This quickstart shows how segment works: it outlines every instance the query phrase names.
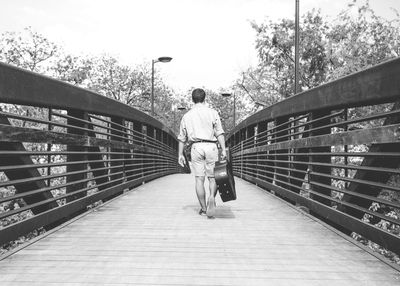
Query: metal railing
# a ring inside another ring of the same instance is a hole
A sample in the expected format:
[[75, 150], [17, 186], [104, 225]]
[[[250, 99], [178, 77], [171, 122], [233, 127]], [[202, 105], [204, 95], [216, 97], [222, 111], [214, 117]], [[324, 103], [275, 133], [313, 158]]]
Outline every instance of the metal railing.
[[177, 164], [177, 153], [178, 143], [175, 135], [159, 121], [138, 110], [90, 91], [80, 88], [43, 76], [4, 64], [0, 64], [0, 246], [38, 229], [49, 228], [85, 211], [97, 202], [108, 200], [136, 186], [159, 177], [182, 171]]
[[293, 203], [307, 207], [311, 213], [325, 220], [343, 231], [364, 237], [398, 254], [400, 253], [400, 115], [400, 59], [396, 59], [365, 70], [301, 93], [262, 110], [240, 123], [228, 136], [227, 141], [232, 153], [235, 175], [269, 190]]

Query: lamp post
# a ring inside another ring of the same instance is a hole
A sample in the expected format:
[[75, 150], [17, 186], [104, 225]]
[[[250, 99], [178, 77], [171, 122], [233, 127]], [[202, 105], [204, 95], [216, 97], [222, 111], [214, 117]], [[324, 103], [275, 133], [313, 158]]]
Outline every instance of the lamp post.
[[158, 62], [166, 63], [171, 61], [173, 59], [170, 57], [160, 57], [157, 59], [153, 59], [152, 62], [152, 69], [151, 86], [151, 115], [154, 116], [154, 64]]
[[180, 106], [176, 108], [178, 109], [176, 110], [175, 110], [173, 114], [174, 114], [174, 122], [173, 120], [174, 126], [174, 131], [177, 133], [179, 133], [179, 124], [177, 124], [176, 117], [176, 111], [182, 112], [180, 111], [186, 110], [186, 107]]
[[296, 0], [295, 5], [295, 79], [294, 94], [296, 94], [300, 91], [299, 88], [299, 0]]
[[229, 97], [233, 95], [233, 127], [237, 126], [236, 125], [236, 95], [233, 91], [233, 93], [222, 93], [220, 94], [224, 97]]

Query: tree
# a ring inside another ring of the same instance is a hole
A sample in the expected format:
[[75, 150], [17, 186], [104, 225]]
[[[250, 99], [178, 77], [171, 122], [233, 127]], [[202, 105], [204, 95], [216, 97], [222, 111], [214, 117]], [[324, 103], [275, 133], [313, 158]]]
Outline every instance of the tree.
[[6, 32], [1, 35], [0, 40], [0, 60], [6, 63], [27, 69], [35, 72], [44, 73], [48, 67], [52, 59], [54, 59], [59, 50], [59, 47], [37, 32], [33, 31], [31, 27], [26, 27], [23, 32]]
[[[302, 90], [312, 88], [329, 81], [400, 55], [400, 37], [399, 20], [389, 21], [376, 15], [369, 5], [368, 1], [360, 1], [354, 0], [348, 4], [348, 8], [340, 13], [336, 19], [330, 22], [317, 10], [310, 11], [301, 17], [300, 30], [300, 85]], [[294, 21], [290, 19], [283, 19], [275, 22], [271, 21], [259, 24], [253, 22], [252, 26], [256, 32], [256, 47], [259, 59], [259, 65], [255, 68], [251, 68], [243, 73], [242, 77], [238, 80], [239, 86], [255, 99], [270, 103], [293, 95], [294, 85]]]

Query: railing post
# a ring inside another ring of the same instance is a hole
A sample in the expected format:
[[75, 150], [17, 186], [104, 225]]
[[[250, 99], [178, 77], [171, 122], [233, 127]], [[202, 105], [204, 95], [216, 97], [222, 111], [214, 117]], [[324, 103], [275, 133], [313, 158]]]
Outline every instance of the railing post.
[[[310, 189], [315, 192], [323, 194], [327, 196], [331, 196], [331, 190], [320, 186], [314, 185], [311, 183], [315, 182], [329, 186], [331, 185], [331, 177], [321, 176], [315, 175], [315, 171], [316, 172], [324, 174], [331, 175], [331, 167], [323, 166], [319, 166], [316, 169], [315, 165], [310, 165], [309, 168], [310, 172], [309, 177], [310, 185]], [[317, 152], [320, 153], [324, 153], [327, 155], [313, 155], [309, 156], [309, 161], [313, 163], [318, 163], [331, 164], [331, 155], [330, 157], [331, 150], [331, 146], [322, 146], [320, 147], [314, 147], [310, 149], [311, 153]], [[316, 111], [311, 113], [311, 119], [316, 120], [330, 114], [330, 112], [325, 110], [320, 111]], [[326, 118], [318, 121], [311, 124], [311, 129], [325, 126], [330, 123], [330, 118]], [[312, 137], [331, 133], [330, 128], [323, 128], [310, 132]], [[327, 199], [311, 194], [310, 197], [326, 205], [330, 205], [331, 201]]]
[[[279, 149], [275, 151], [275, 161], [286, 161], [286, 163], [279, 162], [275, 162], [275, 166], [279, 168], [275, 168], [275, 180], [279, 180], [275, 184], [282, 187], [288, 189], [288, 186], [286, 184], [289, 180], [288, 176], [289, 174], [288, 170], [280, 169], [280, 168], [288, 168], [289, 164], [288, 165], [289, 155], [278, 155], [284, 153], [288, 153], [288, 149]], [[275, 120], [275, 133], [274, 137], [277, 138], [273, 141], [276, 143], [287, 141], [289, 140], [289, 133], [286, 129], [290, 126], [284, 123], [288, 123], [288, 117], [282, 117]]]
[[[308, 166], [307, 162], [309, 161], [307, 156], [300, 155], [296, 155], [296, 153], [307, 153], [309, 150], [309, 148], [296, 148], [294, 149], [293, 150], [293, 161], [299, 162], [303, 162], [301, 163], [292, 163], [292, 168], [296, 171], [292, 172], [292, 176], [301, 180], [302, 181], [296, 180], [292, 180], [291, 184], [298, 186], [296, 187], [292, 187], [291, 190], [297, 193], [300, 193], [299, 189], [301, 189], [306, 176], [305, 173], [307, 170]], [[309, 137], [309, 124], [308, 124], [303, 127], [303, 131], [293, 139], [299, 139]], [[299, 128], [295, 128], [295, 133], [299, 132]], [[296, 123], [295, 121], [296, 126], [300, 124], [297, 120]], [[297, 171], [301, 171], [299, 172], [295, 172]]]
[[[86, 129], [88, 129], [88, 124], [74, 119], [75, 118], [83, 120], [87, 122], [89, 120], [87, 112], [78, 110], [67, 110], [68, 116], [70, 116], [67, 120], [68, 128], [67, 132], [70, 134], [74, 134], [79, 135], [88, 136], [88, 132], [85, 130], [81, 130], [73, 127], [75, 126]], [[72, 172], [83, 171], [88, 171], [88, 164], [86, 163], [67, 165], [67, 174]], [[88, 174], [87, 172], [80, 172], [82, 173], [71, 175], [67, 175], [66, 179], [67, 183], [86, 179]], [[67, 159], [68, 163], [76, 161], [87, 161], [88, 159], [87, 155], [77, 154], [68, 154]], [[66, 187], [66, 192], [69, 193], [74, 192], [78, 190], [83, 189], [87, 186], [86, 182], [82, 183], [77, 183]], [[85, 147], [73, 145], [67, 145], [67, 152], [87, 152], [87, 148]], [[78, 194], [73, 195], [67, 198], [67, 203], [83, 197], [86, 196], [86, 191]], [[86, 207], [82, 206], [82, 210]]]
[[[136, 164], [140, 163], [140, 166], [131, 166], [127, 169], [129, 173], [129, 177], [130, 176], [134, 175], [135, 178], [139, 176], [143, 177], [143, 153], [140, 155], [132, 154], [131, 150], [130, 153], [130, 157], [129, 164]], [[135, 144], [144, 147], [146, 141], [143, 132], [144, 125], [141, 123], [137, 121], [133, 121], [132, 123], [133, 137]]]
[[[264, 167], [260, 167], [261, 172], [265, 171], [263, 180], [269, 183], [273, 183], [273, 177], [274, 169], [269, 166], [271, 166], [271, 162], [266, 161], [268, 160], [272, 160], [272, 159], [269, 154], [273, 152], [269, 151], [268, 151], [267, 152], [263, 154], [263, 153], [259, 154], [259, 152], [257, 158], [261, 160], [266, 160], [261, 162], [260, 164]], [[268, 127], [268, 122], [266, 121], [262, 121], [264, 122], [259, 123], [258, 128], [259, 140], [262, 145], [267, 145], [269, 144]]]
[[[110, 165], [111, 169], [110, 170], [110, 181], [115, 181], [109, 185], [115, 186], [120, 184], [123, 182], [125, 167], [125, 154], [111, 154], [110, 158], [111, 160]], [[126, 137], [125, 133], [127, 129], [121, 126], [125, 126], [125, 120], [120, 117], [111, 117], [110, 119], [112, 128], [110, 137], [112, 141], [117, 141], [126, 142], [126, 140], [115, 136], [121, 136]], [[123, 153], [127, 152], [127, 150], [120, 148], [111, 148], [111, 152], [119, 153]], [[106, 199], [109, 200], [123, 193], [123, 190], [120, 191]]]
[[240, 148], [241, 153], [240, 164], [240, 172], [241, 178], [243, 178], [244, 162], [244, 157], [243, 153], [244, 149], [244, 141], [246, 138], [246, 131], [244, 130], [240, 130]]

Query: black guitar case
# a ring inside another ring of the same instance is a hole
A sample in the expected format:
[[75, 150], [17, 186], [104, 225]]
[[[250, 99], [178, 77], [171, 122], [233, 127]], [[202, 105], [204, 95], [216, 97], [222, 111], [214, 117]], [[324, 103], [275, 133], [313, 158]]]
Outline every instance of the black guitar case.
[[181, 166], [183, 173], [190, 174], [191, 172], [191, 170], [189, 164], [189, 159], [186, 152], [183, 152], [183, 153], [185, 160], [184, 165], [182, 168]]
[[234, 177], [233, 175], [232, 162], [229, 151], [227, 154], [227, 158], [228, 159], [216, 162], [214, 170], [214, 173], [218, 191], [220, 195], [222, 201], [225, 202], [232, 200], [236, 200], [236, 194]]

